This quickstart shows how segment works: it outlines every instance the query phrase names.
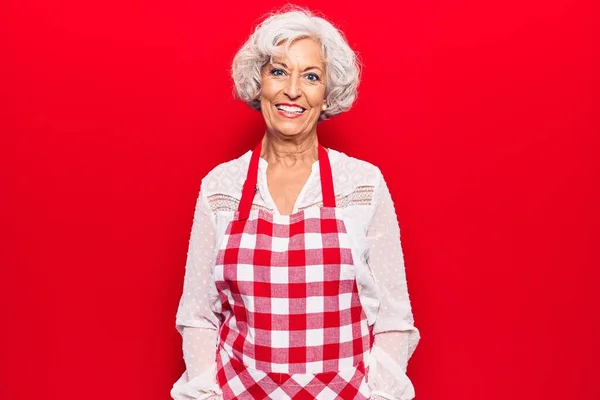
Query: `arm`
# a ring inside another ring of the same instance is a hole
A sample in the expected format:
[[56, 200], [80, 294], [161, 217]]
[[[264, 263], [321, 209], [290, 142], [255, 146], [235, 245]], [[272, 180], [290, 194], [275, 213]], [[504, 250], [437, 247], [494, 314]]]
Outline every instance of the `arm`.
[[214, 284], [211, 275], [213, 254], [215, 246], [215, 219], [202, 190], [197, 199], [188, 249], [183, 290], [176, 316], [176, 329], [182, 335], [183, 355], [186, 366], [186, 370], [173, 387], [171, 391], [171, 397], [175, 400], [185, 400], [216, 399], [220, 398], [220, 389], [216, 381], [216, 352], [218, 321], [210, 307]]
[[407, 287], [403, 255], [400, 239], [400, 232], [393, 202], [385, 180], [381, 175], [375, 197], [374, 214], [367, 233], [367, 239], [370, 247], [369, 264], [376, 283], [380, 304], [373, 330], [375, 336], [369, 372], [369, 382], [372, 392], [372, 399], [409, 400], [414, 398], [415, 394], [413, 386], [406, 374], [408, 361], [412, 355], [420, 339], [419, 330], [415, 327]]

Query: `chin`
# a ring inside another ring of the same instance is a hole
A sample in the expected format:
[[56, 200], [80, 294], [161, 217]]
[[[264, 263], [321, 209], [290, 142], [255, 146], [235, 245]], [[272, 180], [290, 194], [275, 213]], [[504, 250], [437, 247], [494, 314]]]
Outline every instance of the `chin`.
[[302, 131], [281, 129], [282, 130], [278, 130], [279, 133], [287, 137], [291, 137], [296, 136], [302, 133]]
[[304, 127], [296, 126], [292, 124], [278, 124], [275, 126], [273, 126], [273, 129], [281, 134], [285, 136], [295, 136], [300, 134], [304, 132], [305, 131]]

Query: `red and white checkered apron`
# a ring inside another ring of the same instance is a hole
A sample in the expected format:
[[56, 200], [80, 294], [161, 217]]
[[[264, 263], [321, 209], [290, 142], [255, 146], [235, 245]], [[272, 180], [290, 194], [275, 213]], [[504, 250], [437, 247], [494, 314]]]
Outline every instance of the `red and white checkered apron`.
[[274, 214], [262, 209], [251, 210], [256, 184], [261, 146], [260, 142], [252, 156], [239, 207], [227, 229], [217, 254], [214, 275], [220, 298], [221, 324], [217, 357], [217, 378], [226, 399], [296, 399], [349, 400], [369, 398], [365, 362], [372, 345], [372, 334], [360, 302], [349, 238], [339, 211], [336, 207], [331, 170], [327, 152], [319, 145], [319, 159], [324, 207], [311, 207], [288, 216]]

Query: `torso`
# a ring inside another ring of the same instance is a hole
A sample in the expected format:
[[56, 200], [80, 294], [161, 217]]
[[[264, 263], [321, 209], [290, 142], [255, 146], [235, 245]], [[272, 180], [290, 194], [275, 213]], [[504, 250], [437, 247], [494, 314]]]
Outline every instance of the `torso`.
[[214, 265], [215, 286], [220, 302], [218, 307], [223, 320], [219, 335], [216, 375], [225, 399], [309, 399], [336, 400], [342, 398], [365, 400], [370, 399], [370, 390], [366, 382], [368, 358], [373, 340], [373, 333], [358, 290], [358, 276], [360, 257], [355, 265], [351, 242], [341, 208], [337, 207], [330, 160], [323, 146], [318, 147], [321, 191], [324, 205], [310, 207], [289, 217], [281, 215], [293, 208], [312, 170], [299, 163], [287, 167], [281, 164], [267, 171], [267, 186], [274, 188], [271, 198], [280, 209], [280, 216], [264, 210], [252, 210], [252, 204], [257, 195], [258, 176], [261, 146], [259, 142], [252, 155], [237, 212], [226, 228], [224, 240], [220, 242]]

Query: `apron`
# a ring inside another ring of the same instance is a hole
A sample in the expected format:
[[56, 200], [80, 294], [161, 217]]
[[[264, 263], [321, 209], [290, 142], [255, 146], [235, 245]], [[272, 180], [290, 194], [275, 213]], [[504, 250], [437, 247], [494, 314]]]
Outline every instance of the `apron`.
[[260, 142], [252, 155], [238, 210], [229, 224], [218, 250], [213, 273], [219, 296], [221, 321], [217, 354], [217, 380], [222, 390], [224, 400], [274, 399], [360, 400], [369, 398], [370, 392], [366, 381], [367, 371], [366, 361], [373, 342], [373, 336], [360, 302], [350, 243], [340, 211], [336, 208], [331, 168], [326, 150], [319, 144], [319, 163], [324, 207], [313, 206], [288, 216], [278, 215], [262, 209], [251, 209], [255, 193], [261, 147]]

